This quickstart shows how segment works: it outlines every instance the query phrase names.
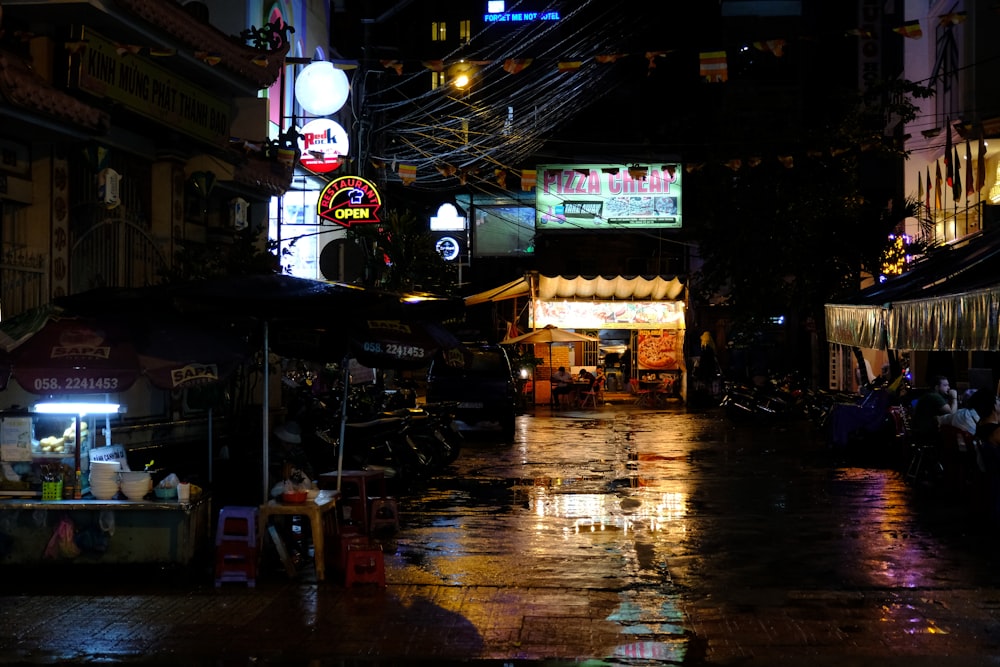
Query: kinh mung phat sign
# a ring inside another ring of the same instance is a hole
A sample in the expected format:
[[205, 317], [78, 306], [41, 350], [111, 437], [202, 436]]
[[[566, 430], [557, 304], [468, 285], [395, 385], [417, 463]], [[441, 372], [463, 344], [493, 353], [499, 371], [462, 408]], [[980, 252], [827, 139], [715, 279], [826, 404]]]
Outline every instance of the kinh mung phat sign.
[[539, 165], [538, 170], [538, 183], [536, 187], [536, 228], [546, 230], [571, 230], [681, 228], [682, 212], [681, 165], [663, 163], [626, 166], [618, 165]]
[[107, 100], [117, 102], [129, 110], [198, 139], [214, 144], [223, 144], [229, 141], [233, 111], [229, 102], [180, 77], [175, 73], [126, 50], [88, 28], [81, 30], [79, 40], [80, 48], [72, 55], [70, 87], [84, 91]]

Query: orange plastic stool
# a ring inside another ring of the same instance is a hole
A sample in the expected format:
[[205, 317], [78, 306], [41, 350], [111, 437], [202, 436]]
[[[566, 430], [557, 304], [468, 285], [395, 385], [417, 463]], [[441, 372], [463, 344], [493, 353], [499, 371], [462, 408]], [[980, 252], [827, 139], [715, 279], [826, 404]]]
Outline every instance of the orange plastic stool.
[[379, 545], [362, 545], [348, 545], [345, 569], [345, 586], [350, 587], [359, 583], [373, 583], [385, 588], [386, 583], [383, 552]]

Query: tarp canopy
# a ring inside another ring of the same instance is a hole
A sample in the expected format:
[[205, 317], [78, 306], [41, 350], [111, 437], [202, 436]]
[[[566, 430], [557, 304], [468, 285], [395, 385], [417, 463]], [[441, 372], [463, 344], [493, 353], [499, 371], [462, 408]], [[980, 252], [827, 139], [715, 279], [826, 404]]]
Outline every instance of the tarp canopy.
[[656, 276], [649, 278], [638, 276], [587, 277], [583, 276], [538, 276], [528, 275], [487, 291], [466, 297], [466, 306], [532, 295], [532, 280], [536, 281], [534, 295], [541, 300], [564, 299], [625, 300], [648, 300], [652, 301], [675, 300], [683, 297], [684, 285], [677, 277]]
[[825, 305], [827, 340], [834, 343], [873, 349], [897, 349], [935, 351], [1000, 351], [1000, 328], [997, 323], [1000, 310], [1000, 277], [996, 268], [1000, 253], [1000, 229], [969, 235], [957, 242], [931, 250], [902, 275], [861, 291], [844, 303]]

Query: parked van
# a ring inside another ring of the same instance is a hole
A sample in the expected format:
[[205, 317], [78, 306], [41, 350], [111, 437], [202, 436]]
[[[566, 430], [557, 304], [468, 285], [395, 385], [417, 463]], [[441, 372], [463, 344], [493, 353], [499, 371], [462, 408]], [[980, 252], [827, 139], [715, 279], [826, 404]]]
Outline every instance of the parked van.
[[431, 364], [428, 375], [426, 398], [427, 403], [457, 401], [456, 420], [464, 430], [485, 429], [491, 426], [498, 427], [507, 438], [513, 436], [517, 406], [517, 389], [506, 350], [501, 345], [485, 343], [463, 343], [467, 351], [465, 367], [452, 367], [436, 360]]

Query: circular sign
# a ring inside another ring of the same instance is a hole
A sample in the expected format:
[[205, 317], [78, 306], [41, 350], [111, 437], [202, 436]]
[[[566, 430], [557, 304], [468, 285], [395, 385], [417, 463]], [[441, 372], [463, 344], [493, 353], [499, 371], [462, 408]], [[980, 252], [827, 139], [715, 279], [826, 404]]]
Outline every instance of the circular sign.
[[447, 261], [452, 261], [458, 257], [460, 251], [460, 247], [458, 241], [452, 237], [445, 236], [439, 239], [435, 245], [436, 251]]
[[343, 157], [349, 152], [349, 137], [344, 128], [338, 123], [326, 118], [312, 120], [300, 129], [298, 143], [301, 154], [300, 165], [316, 173], [323, 173], [335, 170], [343, 164]]

